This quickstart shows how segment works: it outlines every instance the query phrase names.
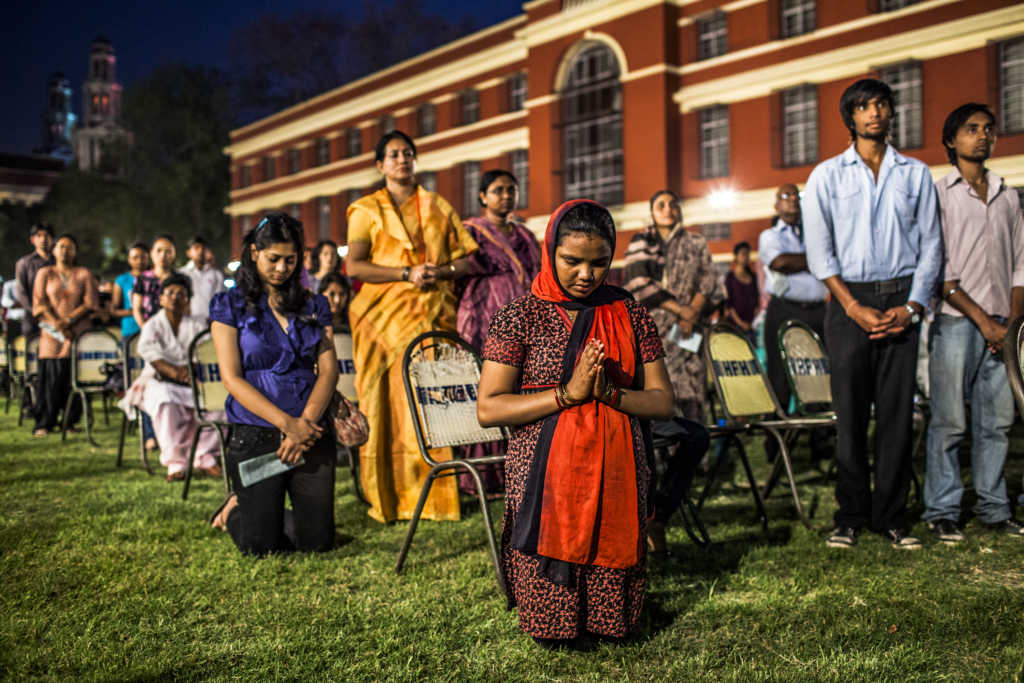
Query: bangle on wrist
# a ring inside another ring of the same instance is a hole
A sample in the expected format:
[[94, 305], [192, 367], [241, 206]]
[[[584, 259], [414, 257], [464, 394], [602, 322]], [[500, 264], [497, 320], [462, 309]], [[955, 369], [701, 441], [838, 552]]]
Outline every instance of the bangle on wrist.
[[453, 264], [449, 264], [449, 268], [452, 280], [453, 279], [454, 279], [456, 275], [456, 268], [454, 264], [452, 263]]
[[943, 299], [949, 300], [951, 296], [960, 290], [959, 286], [955, 286], [943, 295]]
[[561, 385], [556, 385], [554, 391], [554, 395], [556, 403], [559, 409], [564, 409], [568, 406], [565, 405], [561, 396]]
[[410, 267], [407, 266], [402, 269], [401, 276], [402, 281], [409, 281], [411, 271]]

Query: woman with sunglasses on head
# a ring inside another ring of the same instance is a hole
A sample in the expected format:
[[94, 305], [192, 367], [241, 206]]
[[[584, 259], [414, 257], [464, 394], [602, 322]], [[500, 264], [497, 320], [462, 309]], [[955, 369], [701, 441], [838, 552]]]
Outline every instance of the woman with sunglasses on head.
[[[229, 531], [242, 553], [260, 555], [291, 550], [324, 552], [334, 544], [334, 515], [335, 445], [325, 412], [334, 392], [338, 372], [328, 303], [323, 296], [309, 294], [300, 281], [303, 240], [301, 223], [284, 213], [273, 213], [265, 217], [243, 240], [236, 287], [213, 298], [210, 308], [211, 331], [223, 382], [230, 395], [226, 403], [227, 418], [232, 425], [227, 464], [234, 492], [215, 514], [210, 524]], [[294, 469], [244, 486], [241, 480], [239, 463], [272, 452]], [[291, 502], [291, 511], [284, 508], [286, 492]]]
[[[411, 138], [398, 130], [383, 135], [375, 150], [376, 166], [386, 182], [384, 188], [349, 205], [347, 273], [364, 284], [349, 306], [357, 377], [356, 384], [360, 407], [365, 410], [369, 426], [369, 440], [360, 450], [361, 484], [371, 505], [370, 516], [382, 522], [411, 518], [429, 468], [421, 459], [405, 395], [400, 359], [409, 343], [421, 333], [433, 330], [456, 331], [456, 302], [454, 282], [468, 273], [467, 256], [478, 248], [448, 201], [418, 184], [415, 175], [416, 148]], [[459, 500], [453, 479], [436, 480], [421, 515], [427, 519], [459, 520]], [[435, 459], [451, 459], [450, 449], [437, 449]]]
[[520, 628], [546, 647], [563, 646], [586, 632], [606, 637], [622, 638], [637, 626], [645, 594], [646, 568], [645, 524], [649, 516], [650, 442], [645, 421], [672, 417], [672, 392], [663, 360], [662, 346], [652, 319], [627, 291], [603, 283], [614, 253], [615, 227], [609, 212], [594, 201], [574, 200], [561, 205], [550, 220], [545, 237], [542, 268], [529, 293], [500, 309], [489, 328], [478, 395], [478, 418], [482, 426], [514, 426], [506, 462], [507, 495], [502, 546], [502, 561], [510, 604], [518, 606]]

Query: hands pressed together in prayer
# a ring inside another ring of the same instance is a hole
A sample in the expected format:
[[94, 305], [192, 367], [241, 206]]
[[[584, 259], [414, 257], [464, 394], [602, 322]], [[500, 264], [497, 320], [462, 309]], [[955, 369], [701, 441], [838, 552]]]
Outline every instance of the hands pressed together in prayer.
[[581, 404], [593, 399], [610, 404], [614, 402], [613, 397], [616, 388], [607, 380], [603, 364], [606, 357], [603, 343], [596, 339], [591, 339], [587, 343], [577, 362], [572, 376], [565, 386], [565, 396], [571, 404]]
[[680, 305], [680, 309], [677, 315], [677, 323], [680, 329], [680, 332], [684, 338], [691, 336], [699, 317], [699, 310], [687, 304], [688, 305]]
[[285, 437], [282, 441], [277, 453], [281, 460], [290, 464], [295, 464], [303, 454], [313, 446], [323, 433], [323, 427], [304, 417], [289, 417], [283, 432]]

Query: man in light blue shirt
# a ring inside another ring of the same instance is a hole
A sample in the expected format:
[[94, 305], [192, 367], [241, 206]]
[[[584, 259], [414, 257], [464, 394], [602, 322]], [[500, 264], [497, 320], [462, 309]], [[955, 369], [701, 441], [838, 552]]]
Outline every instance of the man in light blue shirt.
[[[883, 82], [865, 78], [848, 87], [841, 98], [840, 112], [854, 142], [845, 152], [818, 165], [809, 178], [802, 201], [808, 269], [828, 287], [832, 297], [826, 312], [825, 333], [831, 361], [833, 405], [837, 415], [837, 498], [836, 527], [825, 543], [831, 547], [853, 547], [860, 529], [867, 527], [886, 536], [894, 548], [920, 549], [921, 541], [908, 534], [906, 505], [911, 475], [912, 415], [920, 317], [934, 293], [942, 262], [942, 243], [936, 191], [927, 166], [896, 151], [887, 141], [894, 106], [892, 90]], [[867, 436], [872, 404], [876, 407], [874, 489], [872, 492]]]
[[[766, 362], [766, 373], [782, 408], [787, 409], [790, 403], [790, 388], [778, 343], [778, 334], [783, 323], [789, 320], [800, 320], [823, 338], [827, 289], [807, 268], [798, 188], [793, 184], [784, 184], [776, 191], [775, 202], [776, 220], [772, 226], [760, 233], [758, 244], [759, 258], [765, 266], [766, 282], [765, 288], [771, 296], [766, 308], [764, 331]], [[833, 430], [826, 428], [813, 430], [811, 438], [812, 460], [819, 461], [831, 456], [830, 438]], [[765, 449], [769, 460], [773, 461], [779, 447], [773, 438], [765, 438]]]

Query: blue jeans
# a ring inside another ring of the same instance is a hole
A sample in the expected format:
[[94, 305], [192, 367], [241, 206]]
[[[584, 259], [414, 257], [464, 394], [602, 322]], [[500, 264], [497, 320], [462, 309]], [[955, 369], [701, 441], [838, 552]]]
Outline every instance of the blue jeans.
[[931, 393], [931, 417], [927, 434], [927, 465], [924, 491], [926, 520], [947, 519], [958, 521], [963, 487], [959, 470], [958, 449], [967, 431], [965, 399], [971, 402], [971, 454], [972, 478], [977, 497], [975, 511], [982, 523], [994, 524], [1011, 518], [1004, 476], [1004, 467], [1008, 450], [1008, 432], [1013, 420], [1013, 400], [1002, 356], [989, 352], [980, 330], [968, 318], [939, 314], [931, 326], [929, 340], [929, 369]]

